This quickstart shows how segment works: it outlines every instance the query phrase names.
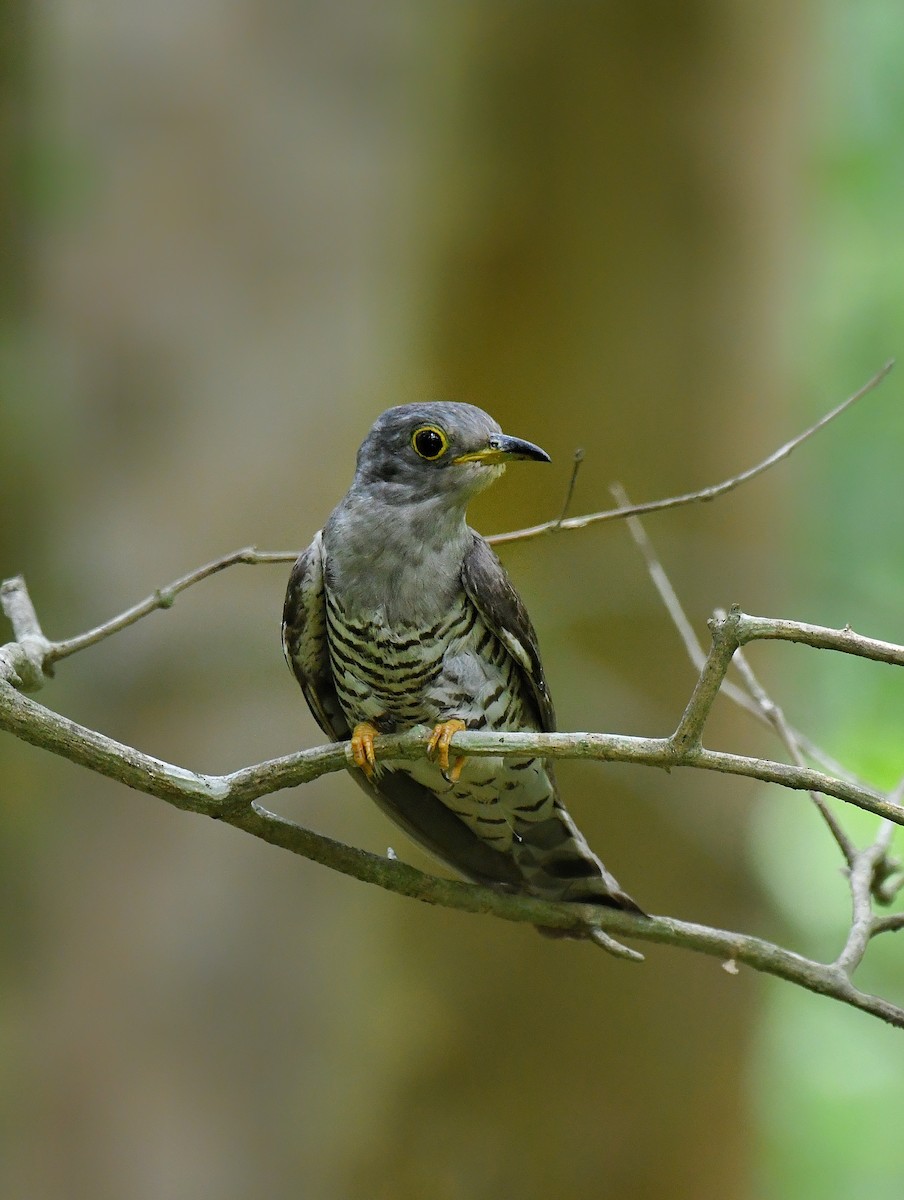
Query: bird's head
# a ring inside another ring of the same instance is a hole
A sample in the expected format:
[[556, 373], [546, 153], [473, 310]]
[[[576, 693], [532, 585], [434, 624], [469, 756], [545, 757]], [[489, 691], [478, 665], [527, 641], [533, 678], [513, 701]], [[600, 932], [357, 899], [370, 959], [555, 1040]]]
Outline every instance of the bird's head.
[[497, 422], [481, 409], [466, 403], [430, 402], [394, 407], [384, 412], [374, 424], [358, 451], [356, 484], [384, 486], [379, 490], [404, 504], [444, 497], [450, 505], [464, 505], [474, 495], [488, 486], [501, 475], [507, 462], [515, 460], [550, 461], [549, 455], [538, 446], [502, 432]]

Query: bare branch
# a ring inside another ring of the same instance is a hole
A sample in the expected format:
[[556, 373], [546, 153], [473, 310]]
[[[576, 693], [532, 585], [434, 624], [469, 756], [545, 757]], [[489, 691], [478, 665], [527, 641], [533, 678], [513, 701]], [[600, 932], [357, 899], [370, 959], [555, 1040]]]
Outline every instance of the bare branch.
[[[816, 646], [831, 645], [845, 652], [896, 662], [904, 653], [902, 648], [859, 636], [850, 630], [834, 631], [804, 624], [749, 616], [733, 610], [723, 618], [712, 619], [713, 646], [691, 700], [674, 734], [668, 740], [595, 733], [558, 734], [469, 732], [454, 735], [454, 748], [468, 755], [531, 756], [582, 758], [640, 763], [667, 768], [687, 766], [753, 777], [797, 790], [810, 790], [833, 796], [899, 824], [904, 824], [904, 807], [863, 785], [800, 766], [707, 750], [700, 745], [700, 734], [732, 655], [741, 643], [758, 638], [786, 637]], [[60, 717], [16, 693], [14, 674], [6, 675], [11, 686], [0, 687], [0, 725], [22, 738], [138, 788], [150, 776], [165, 788], [172, 784], [166, 798], [203, 813], [205, 801], [221, 799], [226, 793], [238, 803], [246, 803], [272, 791], [306, 782], [346, 764], [345, 748], [334, 746], [292, 755], [222, 777], [192, 775], [179, 770], [176, 780], [169, 779], [172, 768]], [[382, 756], [410, 760], [423, 754], [423, 737], [410, 734], [378, 739]], [[238, 559], [230, 556], [200, 569], [209, 573]], [[185, 786], [188, 780], [201, 781], [199, 793]], [[200, 573], [184, 576], [184, 587]]]
[[49, 644], [43, 633], [23, 577], [17, 576], [6, 580], [0, 586], [0, 606], [12, 625], [15, 641], [0, 648], [0, 678], [8, 679], [21, 689], [27, 691], [38, 691], [44, 680]]
[[4, 581], [0, 586], [0, 606], [12, 625], [15, 641], [20, 642], [28, 638], [43, 638], [43, 632], [24, 580], [23, 576], [15, 576]]
[[739, 629], [739, 638], [742, 645], [755, 640], [781, 640], [800, 643], [819, 649], [830, 649], [855, 656], [899, 666], [904, 664], [904, 646], [862, 636], [856, 633], [848, 625], [841, 629], [831, 629], [806, 623], [787, 620], [743, 615]]
[[[180, 807], [209, 815], [223, 804], [245, 805], [275, 791], [299, 785], [351, 764], [347, 744], [334, 744], [291, 754], [222, 776], [203, 775], [172, 766], [68, 720], [18, 693], [12, 685], [0, 683], [0, 727], [26, 741], [143, 791], [148, 791]], [[809, 769], [764, 759], [709, 750], [679, 739], [634, 737], [599, 733], [508, 733], [477, 731], [454, 734], [452, 750], [467, 756], [534, 757], [626, 762], [668, 769], [688, 767], [759, 779], [795, 790], [817, 790], [904, 826], [904, 807], [871, 789]], [[376, 747], [381, 760], [411, 761], [424, 755], [428, 732], [419, 727], [408, 733], [377, 738]]]
[[[746, 693], [725, 679], [721, 686], [722, 693], [769, 725], [775, 730], [797, 765], [806, 766], [796, 732], [787, 721], [780, 707], [769, 697], [750, 667], [742, 651], [737, 649], [732, 662], [745, 680]], [[675, 625], [693, 663], [701, 670], [706, 656], [691, 624], [639, 518], [631, 515], [627, 520], [629, 531], [644, 558], [649, 574]], [[810, 792], [811, 798], [842, 852], [848, 865], [853, 866], [856, 850], [824, 800], [817, 792]], [[609, 487], [617, 503], [624, 507], [631, 503], [623, 486], [617, 483]], [[723, 620], [727, 614], [718, 609], [715, 615]]]
[[[692, 663], [698, 671], [702, 669], [706, 654], [657, 555], [641, 520], [635, 515], [627, 516], [626, 523], [633, 540], [643, 556], [649, 574], [684, 644]], [[610, 492], [621, 510], [631, 509], [630, 497], [622, 484], [616, 482], [610, 485]], [[749, 698], [739, 692], [738, 699], [748, 703]], [[751, 705], [751, 712], [756, 707]]]
[[900, 912], [873, 919], [872, 932], [873, 936], [885, 932], [895, 932], [904, 929], [904, 912]]
[[[499, 893], [492, 889], [426, 874], [396, 859], [384, 858], [322, 836], [265, 809], [255, 798], [349, 765], [348, 744], [325, 746], [222, 776], [203, 775], [166, 763], [90, 731], [24, 697], [7, 684], [0, 684], [0, 726], [29, 741], [182, 808], [221, 820], [263, 840], [358, 879], [425, 902], [477, 913], [488, 913], [507, 920], [575, 930], [600, 929], [609, 934], [667, 944], [742, 963], [865, 1011], [899, 1028], [904, 1028], [904, 1009], [858, 990], [835, 964], [820, 964], [757, 938], [662, 917], [647, 918], [599, 906], [547, 902], [530, 896]], [[532, 750], [559, 757], [562, 750], [572, 756], [583, 746], [611, 752], [598, 756], [614, 758], [615, 742], [656, 744], [651, 739], [617, 739], [594, 735], [468, 734], [456, 734], [457, 747], [471, 754], [521, 754]], [[410, 759], [425, 752], [427, 731], [380, 739], [383, 756]]]
[[[793, 760], [798, 766], [805, 766], [806, 762], [798, 734], [787, 720], [781, 707], [768, 695], [750, 666], [743, 651], [739, 649], [734, 656], [734, 665], [741, 673], [751, 696], [766, 719], [772, 726]], [[848, 866], [852, 867], [856, 857], [856, 849], [824, 800], [816, 791], [810, 791], [810, 798], [837, 844]]]
[[564, 520], [556, 519], [531, 527], [492, 536], [488, 540], [495, 545], [526, 540], [561, 530], [581, 529], [589, 525], [682, 506], [693, 503], [711, 501], [761, 474], [790, 455], [795, 449], [818, 432], [878, 386], [895, 365], [893, 359], [887, 362], [865, 385], [801, 433], [752, 467], [720, 483], [692, 492], [669, 498], [584, 515]]
[[701, 743], [702, 731], [714, 703], [721, 690], [725, 676], [734, 654], [738, 647], [737, 632], [739, 613], [733, 612], [722, 619], [714, 618], [709, 622], [712, 635], [711, 648], [705, 660], [692, 695], [673, 737], [676, 744], [684, 751], [698, 748]]
[[[904, 1028], [904, 1009], [885, 1000], [860, 991], [834, 964], [821, 964], [758, 938], [664, 917], [643, 917], [604, 907], [551, 902], [524, 895], [504, 894], [485, 887], [437, 877], [419, 871], [395, 859], [384, 858], [328, 841], [255, 804], [250, 815], [229, 819], [231, 823], [267, 841], [394, 892], [429, 903], [470, 912], [490, 914], [503, 919], [557, 928], [604, 929], [607, 933], [674, 946], [741, 963], [865, 1011], [898, 1028]], [[310, 838], [329, 845], [322, 857], [309, 852]]]
[[[852, 925], [845, 945], [834, 965], [850, 976], [862, 960], [871, 937], [877, 932], [873, 909], [873, 893], [876, 870], [885, 860], [894, 830], [892, 822], [884, 821], [873, 844], [856, 854], [849, 876], [852, 901]], [[893, 798], [900, 804], [902, 789], [900, 784], [893, 794]]]
[[294, 562], [298, 555], [298, 551], [260, 551], [255, 547], [246, 547], [216, 559], [182, 576], [165, 587], [158, 589], [150, 596], [119, 615], [79, 636], [49, 644], [46, 658], [49, 665], [91, 646], [129, 626], [155, 611], [172, 607], [178, 594], [194, 584], [236, 564], [287, 563]]

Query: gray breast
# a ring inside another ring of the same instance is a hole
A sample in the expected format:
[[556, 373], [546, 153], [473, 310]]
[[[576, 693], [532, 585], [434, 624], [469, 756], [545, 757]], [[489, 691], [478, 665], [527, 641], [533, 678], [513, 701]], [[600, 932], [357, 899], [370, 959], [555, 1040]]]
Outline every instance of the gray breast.
[[371, 721], [383, 732], [402, 730], [417, 724], [434, 722], [439, 719], [437, 705], [428, 696], [441, 677], [447, 650], [470, 640], [479, 616], [462, 592], [442, 618], [428, 627], [413, 621], [387, 622], [382, 609], [349, 613], [335, 594], [327, 590], [326, 605], [328, 643], [331, 668], [339, 700], [350, 722]]

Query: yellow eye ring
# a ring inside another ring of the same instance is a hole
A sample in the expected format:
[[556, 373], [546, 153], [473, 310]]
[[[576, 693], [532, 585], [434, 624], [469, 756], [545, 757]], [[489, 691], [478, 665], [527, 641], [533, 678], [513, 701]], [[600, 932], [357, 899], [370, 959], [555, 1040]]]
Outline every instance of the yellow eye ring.
[[436, 461], [448, 450], [448, 437], [440, 427], [432, 425], [424, 425], [418, 427], [413, 433], [411, 439], [412, 448], [422, 458], [428, 461]]

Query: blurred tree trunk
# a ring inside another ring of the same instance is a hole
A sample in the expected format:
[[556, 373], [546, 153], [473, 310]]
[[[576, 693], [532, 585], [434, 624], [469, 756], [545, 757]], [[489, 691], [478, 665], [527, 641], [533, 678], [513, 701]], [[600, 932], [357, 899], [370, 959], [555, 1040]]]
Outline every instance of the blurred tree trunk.
[[[347, 486], [358, 441], [381, 406], [433, 396], [473, 401], [555, 455], [554, 468], [515, 467], [472, 516], [488, 532], [557, 513], [575, 446], [587, 449], [575, 508], [605, 507], [612, 476], [643, 498], [714, 481], [773, 446], [789, 212], [787, 157], [795, 129], [801, 38], [790, 7], [729, 4], [278, 4], [268, 0], [198, 6], [122, 5], [116, 15], [70, 0], [53, 7], [4, 7], [2, 204], [17, 206], [26, 11], [40, 12], [41, 117], [72, 158], [83, 195], [65, 196], [38, 246], [19, 207], [3, 225], [4, 380], [0, 484], [9, 571], [24, 570], [51, 637], [88, 627], [205, 559], [243, 543], [303, 546]], [[16, 983], [3, 999], [12, 1062], [1, 1081], [0, 1192], [54, 1198], [198, 1194], [352, 1200], [741, 1196], [749, 1141], [742, 1088], [758, 985], [707, 960], [653, 948], [644, 967], [627, 966], [586, 945], [542, 941], [533, 931], [414, 905], [307, 865], [227, 830], [134, 796], [7, 739], [3, 813]], [[165, 759], [219, 772], [321, 740], [280, 657], [276, 635], [285, 576], [263, 571], [224, 578], [61, 669], [46, 702]], [[508, 549], [504, 555], [537, 623], [562, 727], [664, 733], [674, 726], [694, 678], [623, 530], [609, 527]], [[741, 815], [754, 789], [695, 776], [570, 765], [559, 772], [567, 804], [623, 885], [651, 910], [767, 933], [744, 874]], [[732, 600], [775, 609], [763, 489], [649, 523], [666, 564], [696, 617]], [[278, 797], [280, 811], [344, 839], [417, 857], [345, 777]], [[25, 336], [22, 307], [37, 267], [39, 319]], [[736, 732], [727, 719], [712, 734], [721, 746]]]
[[[0, 22], [0, 514], [0, 563], [17, 562], [39, 526], [39, 506], [28, 503], [23, 493], [23, 481], [34, 475], [36, 464], [34, 426], [28, 416], [27, 384], [22, 353], [29, 315], [27, 300], [30, 276], [26, 269], [29, 223], [25, 184], [27, 98], [29, 90], [30, 34], [28, 5], [22, 0], [6, 0]], [[25, 823], [15, 819], [24, 813], [29, 795], [27, 777], [18, 769], [28, 754], [6, 737], [0, 746], [0, 769], [7, 782], [1, 792], [0, 810], [6, 819], [0, 820], [0, 893], [4, 911], [27, 915], [28, 905], [23, 903], [24, 871], [21, 836], [25, 833]], [[0, 961], [10, 952], [20, 966], [28, 934], [11, 922], [5, 922], [0, 941]]]
[[[555, 477], [513, 471], [480, 512], [487, 532], [557, 515], [573, 447], [588, 450], [576, 511], [609, 506], [606, 481], [623, 476], [637, 499], [666, 495], [719, 479], [755, 459], [746, 445], [753, 430], [764, 449], [775, 443], [780, 350], [775, 299], [784, 282], [783, 242], [789, 218], [782, 159], [794, 124], [791, 59], [798, 31], [787, 9], [773, 3], [754, 17], [743, 5], [465, 5], [443, 32], [451, 89], [448, 125], [434, 149], [433, 182], [424, 196], [428, 244], [436, 248], [423, 325], [424, 374], [444, 395], [489, 407], [507, 431], [538, 441], [557, 458]], [[355, 1196], [696, 1197], [740, 1196], [745, 1176], [745, 1076], [756, 987], [748, 978], [733, 986], [715, 964], [653, 952], [639, 970], [609, 961], [585, 946], [538, 944], [525, 931], [492, 930], [408, 912], [406, 955], [423, 966], [422, 986], [442, 992], [442, 1035], [423, 1045], [393, 1087], [394, 1099], [358, 1180]], [[540, 631], [562, 728], [609, 728], [656, 734], [672, 727], [689, 695], [691, 672], [624, 536], [609, 528], [505, 550]], [[624, 887], [652, 909], [755, 925], [750, 884], [739, 863], [740, 807], [725, 805], [724, 783], [562, 769], [565, 800]], [[774, 559], [729, 548], [763, 522], [762, 497], [649, 523], [699, 626], [713, 606], [767, 587]]]
[[5, 325], [12, 316], [20, 317], [26, 277], [23, 267], [25, 244], [25, 218], [22, 183], [22, 171], [24, 160], [24, 118], [26, 110], [28, 55], [28, 7], [24, 0], [7, 0], [3, 6], [0, 27], [0, 233], [3, 269], [0, 273], [0, 315]]

